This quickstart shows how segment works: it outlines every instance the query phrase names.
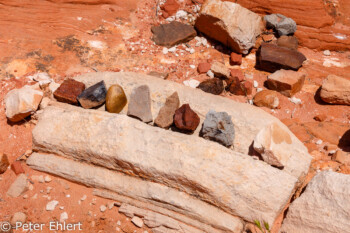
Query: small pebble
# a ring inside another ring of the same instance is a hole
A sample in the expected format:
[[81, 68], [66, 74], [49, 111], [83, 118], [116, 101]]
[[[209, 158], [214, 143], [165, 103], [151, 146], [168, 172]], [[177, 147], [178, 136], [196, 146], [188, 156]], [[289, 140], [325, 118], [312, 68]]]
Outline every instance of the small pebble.
[[101, 205], [100, 207], [100, 211], [103, 212], [104, 212], [108, 209], [107, 208], [105, 205]]
[[318, 145], [320, 145], [324, 142], [320, 139], [316, 141], [317, 146]]
[[330, 56], [331, 54], [332, 53], [328, 50], [324, 50], [326, 51], [323, 51], [323, 54], [326, 56]]
[[258, 86], [258, 82], [254, 80], [253, 84], [254, 88], [257, 88]]
[[207, 76], [211, 77], [209, 78], [214, 78], [214, 74], [210, 69], [207, 73]]
[[45, 176], [44, 181], [47, 183], [51, 182], [52, 179], [48, 176]]

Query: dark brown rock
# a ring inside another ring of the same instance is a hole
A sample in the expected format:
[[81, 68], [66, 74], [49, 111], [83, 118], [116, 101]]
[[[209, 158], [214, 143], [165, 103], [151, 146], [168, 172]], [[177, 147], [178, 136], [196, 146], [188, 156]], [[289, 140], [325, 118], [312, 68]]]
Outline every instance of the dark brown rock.
[[7, 169], [10, 164], [8, 158], [6, 154], [0, 153], [0, 174], [4, 174], [2, 173], [6, 172]]
[[71, 104], [78, 105], [78, 102], [77, 97], [83, 92], [85, 88], [85, 84], [72, 79], [66, 79], [54, 93], [54, 96], [58, 101]]
[[201, 89], [202, 91], [216, 95], [220, 95], [224, 90], [223, 80], [216, 78], [212, 78], [214, 79], [209, 79], [202, 82], [201, 82], [197, 88]]
[[296, 37], [292, 36], [281, 36], [281, 37], [277, 39], [277, 45], [281, 47], [289, 48], [290, 49], [297, 50], [298, 48], [298, 39]]
[[231, 93], [235, 95], [244, 95], [242, 96], [250, 95], [252, 92], [253, 85], [250, 81], [246, 81], [240, 82], [241, 81], [237, 78], [239, 77], [230, 77], [230, 78], [226, 80], [227, 85], [226, 89]]
[[206, 62], [202, 63], [199, 63], [197, 69], [198, 73], [200, 74], [207, 73], [211, 68], [211, 64]]
[[84, 90], [77, 98], [80, 104], [83, 108], [88, 109], [98, 107], [104, 104], [106, 99], [107, 90], [104, 81], [101, 81], [90, 87]]
[[158, 45], [164, 46], [171, 47], [178, 44], [187, 42], [193, 39], [197, 34], [195, 30], [192, 26], [175, 21], [174, 21], [169, 24], [163, 24], [159, 26], [152, 26], [151, 30], [153, 34], [153, 41]]
[[165, 105], [161, 108], [157, 117], [154, 122], [155, 124], [156, 125], [162, 128], [168, 128], [172, 125], [174, 121], [174, 117], [175, 111], [179, 108], [180, 104], [180, 102], [179, 97], [177, 92], [174, 92], [173, 94], [166, 99]]
[[232, 52], [230, 56], [230, 64], [233, 65], [241, 65], [242, 63], [242, 56], [243, 55], [239, 54]]
[[320, 115], [316, 115], [314, 118], [314, 120], [321, 122], [325, 121], [327, 119], [327, 115], [323, 114], [318, 114]]
[[298, 70], [302, 65], [306, 58], [303, 54], [297, 51], [291, 49], [280, 47], [276, 45], [272, 44], [263, 43], [257, 52], [256, 61], [257, 68], [265, 71], [272, 72], [282, 69], [291, 70]]
[[200, 119], [198, 115], [190, 108], [189, 104], [185, 104], [180, 107], [180, 108], [176, 110], [174, 117], [174, 122], [176, 127], [181, 130], [188, 131], [195, 131], [198, 126], [200, 122]]

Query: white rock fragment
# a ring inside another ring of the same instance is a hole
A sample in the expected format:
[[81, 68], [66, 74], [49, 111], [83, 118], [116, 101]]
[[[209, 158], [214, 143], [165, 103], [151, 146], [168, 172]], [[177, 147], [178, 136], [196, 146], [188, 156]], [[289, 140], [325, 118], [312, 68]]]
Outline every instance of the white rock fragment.
[[195, 53], [195, 49], [193, 48], [192, 48], [189, 50], [190, 54], [194, 54]]
[[177, 48], [176, 47], [176, 46], [169, 48], [168, 51], [169, 52], [175, 53]]
[[168, 48], [164, 47], [162, 51], [162, 52], [164, 55], [168, 54]]
[[214, 74], [210, 69], [207, 73], [207, 76], [211, 78], [214, 78], [215, 75]]
[[190, 65], [190, 68], [195, 69], [197, 67], [194, 65]]
[[297, 98], [294, 96], [290, 98], [288, 98], [290, 102], [294, 103], [294, 104], [298, 105], [302, 104], [302, 103], [301, 99]]
[[261, 92], [263, 89], [264, 88], [257, 88], [257, 92]]
[[320, 139], [316, 141], [317, 146], [318, 145], [320, 145], [324, 142]]
[[105, 205], [101, 205], [100, 207], [100, 211], [103, 212], [104, 212], [108, 209], [107, 208]]
[[46, 210], [49, 211], [53, 211], [59, 203], [58, 201], [54, 200], [50, 202], [46, 205]]
[[32, 76], [28, 77], [29, 78], [33, 79], [35, 81], [39, 82], [39, 85], [42, 86], [49, 84], [53, 81], [50, 77], [48, 73], [44, 72], [40, 73], [37, 73]]
[[323, 54], [326, 56], [330, 56], [331, 54], [332, 53], [328, 50], [324, 50], [326, 51], [323, 51]]
[[176, 12], [175, 17], [177, 20], [180, 19], [187, 19], [188, 15], [188, 13], [187, 12], [183, 10], [180, 10]]
[[175, 16], [171, 16], [167, 18], [166, 17], [166, 21], [171, 22], [175, 20]]
[[186, 86], [188, 86], [192, 88], [196, 88], [198, 87], [200, 83], [199, 81], [194, 79], [189, 79], [191, 80], [186, 80], [182, 83]]
[[144, 225], [142, 224], [144, 224], [142, 219], [136, 216], [134, 216], [131, 220], [134, 225], [140, 228]]
[[83, 195], [83, 197], [79, 200], [83, 201], [86, 200], [87, 196], [88, 195]]
[[258, 83], [255, 79], [253, 83], [254, 88], [257, 88], [258, 87]]
[[60, 222], [66, 222], [64, 221], [68, 220], [68, 216], [67, 212], [63, 212], [62, 214], [61, 212], [60, 218]]

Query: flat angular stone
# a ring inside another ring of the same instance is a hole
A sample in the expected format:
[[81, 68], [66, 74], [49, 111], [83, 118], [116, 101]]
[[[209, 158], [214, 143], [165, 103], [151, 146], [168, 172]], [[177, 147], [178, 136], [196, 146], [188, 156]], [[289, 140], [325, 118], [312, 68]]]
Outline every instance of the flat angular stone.
[[336, 104], [350, 105], [350, 80], [345, 78], [334, 75], [329, 75], [324, 81], [321, 88], [320, 95], [321, 99], [327, 103]]
[[219, 143], [227, 147], [229, 147], [233, 145], [234, 137], [235, 133], [234, 126], [231, 120], [231, 116], [230, 116], [225, 112], [216, 112], [212, 110], [210, 110], [207, 114], [202, 127], [201, 134], [203, 138], [218, 142]]
[[104, 104], [106, 99], [107, 90], [104, 81], [101, 81], [90, 87], [84, 90], [77, 98], [80, 104], [83, 108], [88, 109], [98, 107]]
[[332, 160], [348, 166], [350, 166], [350, 155], [347, 153], [343, 151], [339, 150], [332, 156]]
[[279, 107], [279, 103], [278, 92], [270, 90], [264, 90], [259, 92], [258, 91], [254, 97], [253, 101], [256, 106], [261, 107], [267, 107], [273, 109], [275, 109]]
[[289, 159], [293, 154], [293, 150], [297, 149], [293, 147], [292, 141], [290, 133], [286, 131], [280, 127], [275, 123], [266, 127], [259, 132], [254, 140], [253, 146], [256, 151], [261, 154], [265, 162], [273, 166], [283, 168], [287, 164]]
[[281, 69], [292, 70], [298, 70], [302, 65], [306, 58], [303, 54], [297, 51], [286, 48], [280, 47], [273, 44], [263, 43], [260, 47], [257, 52], [256, 60], [258, 68], [269, 72], [274, 72]]
[[202, 6], [199, 16], [196, 21], [195, 26], [197, 30], [222, 43], [236, 52], [239, 53], [247, 54], [251, 48], [255, 45], [256, 38], [260, 35], [264, 27], [261, 17], [253, 12], [235, 3], [226, 1], [214, 0], [206, 0]]
[[297, 50], [298, 48], [298, 39], [296, 37], [292, 36], [281, 36], [281, 37], [277, 39], [277, 45], [281, 47], [284, 47], [290, 49]]
[[26, 173], [25, 172], [22, 166], [20, 161], [14, 161], [11, 165], [11, 169], [13, 170], [16, 175], [18, 175], [22, 173]]
[[279, 70], [268, 76], [267, 83], [268, 88], [272, 90], [275, 90], [288, 97], [292, 97], [295, 94], [301, 90], [305, 80], [305, 74], [300, 72], [297, 72], [289, 70]]
[[3, 153], [0, 153], [0, 174], [1, 174], [5, 173], [9, 165], [10, 165], [7, 155]]
[[82, 83], [72, 79], [66, 79], [56, 90], [53, 94], [56, 99], [61, 102], [76, 105], [78, 105], [78, 101], [77, 98], [85, 89], [85, 84]]
[[168, 128], [172, 125], [174, 121], [174, 117], [175, 111], [179, 108], [180, 104], [180, 102], [179, 97], [177, 92], [174, 92], [172, 95], [167, 98], [165, 103], [163, 107], [160, 110], [157, 117], [154, 122], [155, 124], [156, 125], [162, 128]]
[[230, 72], [230, 77], [233, 78], [237, 77], [240, 82], [244, 81], [245, 77], [243, 72], [241, 70], [237, 69], [231, 69]]
[[29, 184], [29, 183], [25, 174], [20, 174], [16, 179], [11, 185], [7, 192], [7, 195], [11, 197], [18, 197], [28, 190]]
[[198, 73], [201, 74], [207, 73], [211, 68], [211, 64], [206, 62], [202, 63], [199, 63], [197, 69]]
[[144, 224], [142, 219], [136, 216], [134, 216], [131, 220], [132, 223], [136, 226], [140, 228], [144, 226], [142, 225]]
[[288, 35], [294, 34], [297, 28], [296, 22], [292, 19], [285, 16], [281, 14], [270, 14], [272, 15], [267, 15], [263, 18], [266, 22], [266, 27], [269, 29], [275, 29], [279, 36]]
[[111, 113], [120, 113], [123, 109], [127, 103], [127, 98], [123, 89], [121, 86], [115, 84], [109, 87], [106, 97], [106, 110]]
[[180, 108], [175, 111], [174, 120], [175, 125], [178, 129], [186, 131], [195, 131], [198, 126], [200, 122], [200, 119], [198, 115], [190, 108], [189, 104], [183, 104]]
[[41, 101], [43, 97], [43, 92], [37, 89], [33, 86], [25, 86], [20, 89], [15, 89], [8, 92], [4, 99], [6, 110], [6, 115], [9, 120], [13, 122], [18, 122], [29, 116], [37, 110]]
[[140, 87], [134, 88], [131, 94], [130, 98], [130, 102], [129, 102], [127, 115], [130, 116], [137, 118], [146, 123], [152, 122], [153, 120], [151, 109], [151, 105], [150, 90], [148, 86], [146, 85], [141, 85]]
[[169, 47], [182, 43], [185, 43], [191, 40], [197, 35], [196, 31], [193, 26], [182, 23], [175, 21], [172, 22], [168, 24], [162, 24], [159, 26], [153, 26], [151, 29], [153, 36], [152, 40], [158, 45]]
[[221, 78], [225, 79], [230, 77], [230, 71], [225, 65], [225, 64], [216, 61], [212, 63], [211, 67], [211, 71], [214, 73], [215, 77]]
[[286, 218], [284, 220], [280, 231], [289, 233], [333, 233], [337, 232], [342, 233], [349, 232], [350, 226], [349, 218], [350, 220], [350, 176], [330, 171], [324, 171], [318, 173], [307, 186], [305, 190], [300, 197], [293, 201], [289, 208]]
[[233, 65], [241, 65], [242, 63], [242, 56], [243, 55], [239, 54], [232, 52], [230, 56], [230, 64]]
[[216, 95], [220, 95], [224, 90], [224, 85], [222, 80], [217, 78], [212, 78], [214, 79], [209, 79], [202, 82], [201, 82], [197, 88], [202, 90], [202, 91]]

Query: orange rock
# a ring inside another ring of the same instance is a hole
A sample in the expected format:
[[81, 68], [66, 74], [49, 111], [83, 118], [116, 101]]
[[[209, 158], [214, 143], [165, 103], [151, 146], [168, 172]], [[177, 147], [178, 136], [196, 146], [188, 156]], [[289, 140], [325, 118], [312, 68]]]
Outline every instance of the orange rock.
[[269, 89], [275, 90], [288, 97], [292, 96], [301, 90], [305, 80], [305, 74], [298, 72], [287, 70], [279, 70], [269, 76], [268, 75], [267, 85]]
[[197, 69], [198, 73], [200, 74], [207, 73], [211, 68], [211, 64], [209, 63], [199, 63]]
[[180, 6], [180, 4], [175, 0], [167, 0], [164, 5], [161, 6], [161, 9], [164, 11], [163, 14], [164, 17], [167, 18], [170, 16], [174, 15], [178, 10]]
[[267, 107], [273, 109], [278, 108], [279, 104], [278, 92], [269, 90], [264, 90], [259, 92], [255, 95], [253, 100], [255, 105], [261, 107]]
[[232, 52], [230, 56], [230, 64], [233, 65], [241, 65], [242, 63], [242, 56], [243, 55], [239, 54]]
[[350, 166], [350, 157], [348, 153], [347, 153], [343, 151], [339, 150], [332, 156], [332, 160], [348, 166]]
[[324, 114], [320, 114], [316, 116], [313, 118], [317, 121], [322, 122], [326, 120], [327, 118], [328, 117]]
[[16, 161], [11, 164], [11, 168], [14, 172], [17, 176], [18, 175], [22, 173], [26, 173], [25, 172], [21, 164], [21, 162], [17, 161]]
[[240, 82], [244, 81], [245, 77], [244, 74], [241, 70], [237, 69], [232, 69], [231, 68], [230, 73], [231, 78], [233, 78], [237, 77]]

